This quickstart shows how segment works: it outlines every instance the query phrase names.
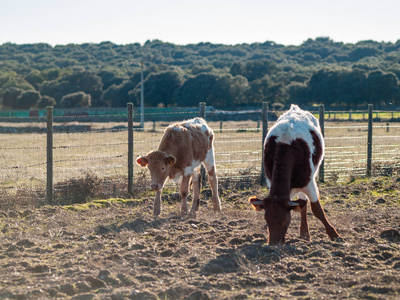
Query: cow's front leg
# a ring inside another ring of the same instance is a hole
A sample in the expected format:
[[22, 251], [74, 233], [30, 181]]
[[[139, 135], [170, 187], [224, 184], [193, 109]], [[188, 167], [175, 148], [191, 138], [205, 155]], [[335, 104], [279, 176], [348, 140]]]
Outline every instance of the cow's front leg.
[[[301, 215], [300, 234], [300, 238], [308, 241], [311, 239], [310, 236], [308, 223], [307, 218], [307, 202], [306, 204], [301, 210]], [[305, 201], [307, 201], [306, 199]]]
[[160, 214], [161, 210], [161, 196], [162, 190], [157, 190], [155, 195], [153, 211], [155, 216], [158, 216]]
[[[308, 197], [304, 192], [300, 192], [298, 193], [299, 199], [296, 201], [300, 203], [300, 207], [299, 205], [301, 215], [300, 232], [300, 238], [308, 241], [311, 239], [309, 231], [309, 227], [307, 217], [307, 207]], [[302, 206], [301, 203], [305, 203]], [[291, 198], [293, 198], [292, 196], [291, 194]]]
[[181, 214], [182, 216], [187, 214], [188, 210], [187, 201], [188, 192], [189, 188], [189, 182], [191, 175], [184, 175], [182, 179], [182, 182], [180, 186], [180, 194], [182, 198], [182, 203]]

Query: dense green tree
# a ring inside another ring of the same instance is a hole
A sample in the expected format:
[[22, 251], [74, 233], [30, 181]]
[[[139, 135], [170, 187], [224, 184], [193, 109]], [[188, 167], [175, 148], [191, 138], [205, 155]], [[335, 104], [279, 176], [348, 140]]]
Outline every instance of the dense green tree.
[[338, 85], [339, 79], [336, 71], [327, 69], [322, 69], [317, 72], [310, 78], [309, 85], [309, 96], [317, 103], [323, 103], [328, 106], [332, 105], [339, 98], [337, 93], [338, 89]]
[[176, 90], [173, 96], [178, 106], [197, 106], [201, 102], [210, 102], [210, 98], [213, 88], [217, 81], [219, 77], [215, 74], [209, 73], [201, 73], [196, 76], [187, 79], [181, 87]]
[[246, 93], [246, 98], [249, 104], [257, 104], [257, 105], [265, 101], [269, 101], [268, 97], [270, 93], [269, 91], [272, 86], [274, 83], [273, 82], [268, 75], [265, 75], [265, 76], [259, 79], [253, 81], [249, 83], [249, 88], [246, 90], [245, 95]]
[[91, 98], [90, 94], [87, 94], [83, 92], [79, 92], [75, 93], [69, 94], [63, 97], [59, 103], [59, 107], [64, 108], [86, 108], [91, 106]]
[[50, 69], [46, 69], [42, 71], [41, 72], [41, 76], [45, 81], [49, 81], [56, 80], [59, 78], [61, 71], [60, 69], [56, 68], [48, 68]]
[[375, 56], [379, 54], [380, 52], [379, 50], [373, 47], [372, 47], [364, 46], [366, 47], [361, 47], [355, 48], [349, 55], [349, 59], [350, 57], [351, 61], [357, 61], [361, 59], [366, 57]]
[[15, 87], [12, 87], [5, 89], [3, 93], [3, 99], [2, 103], [3, 107], [10, 108], [16, 108], [16, 100], [24, 91], [21, 89]]
[[[53, 97], [57, 103], [65, 96], [72, 93], [82, 92], [91, 96], [92, 106], [126, 106], [127, 101], [133, 101], [137, 106], [140, 99], [140, 64], [144, 61], [145, 97], [147, 106], [167, 105], [196, 105], [199, 101], [206, 101], [208, 105], [218, 106], [247, 105], [259, 105], [261, 101], [286, 104], [293, 102], [312, 104], [324, 102], [326, 106], [343, 105], [350, 107], [357, 107], [369, 102], [378, 105], [399, 104], [400, 50], [400, 40], [395, 43], [364, 41], [355, 44], [335, 42], [327, 37], [319, 37], [315, 39], [309, 39], [299, 46], [283, 46], [270, 41], [262, 43], [231, 45], [204, 43], [185, 45], [176, 45], [158, 40], [148, 41], [143, 45], [138, 44], [118, 45], [108, 42], [97, 44], [89, 43], [51, 46], [47, 44], [25, 44], [21, 45], [6, 43], [0, 46], [0, 97], [3, 107], [15, 107], [17, 98], [25, 91], [37, 91], [43, 96]], [[15, 89], [21, 92], [16, 96], [8, 89]]]
[[367, 78], [365, 82], [365, 87], [364, 94], [368, 102], [377, 105], [386, 105], [392, 103], [396, 103], [399, 95], [399, 83], [396, 75], [392, 73], [384, 73], [379, 70], [370, 73]]
[[[153, 73], [148, 76], [144, 82], [144, 90], [146, 105], [149, 106], [157, 106], [160, 104], [164, 104], [166, 107], [175, 103], [173, 96], [174, 92], [182, 85], [182, 78], [180, 74], [174, 71], [165, 71], [155, 74]], [[136, 103], [139, 104], [140, 94], [140, 88], [138, 88], [135, 93]]]
[[132, 100], [132, 98], [129, 93], [135, 88], [135, 84], [130, 80], [127, 80], [118, 85], [113, 84], [104, 92], [101, 98], [106, 104], [107, 102], [109, 106], [114, 107], [126, 107], [127, 103], [133, 101], [135, 105], [137, 104], [136, 100]]
[[233, 76], [240, 75], [246, 77], [248, 81], [252, 81], [256, 79], [262, 78], [264, 76], [273, 74], [279, 70], [278, 65], [274, 61], [265, 59], [259, 60], [252, 60], [245, 63], [241, 62], [234, 63], [230, 68], [230, 72]]
[[49, 96], [55, 99], [58, 104], [61, 101], [62, 97], [69, 94], [78, 92], [79, 90], [77, 85], [76, 84], [69, 81], [64, 80], [62, 81], [54, 80], [52, 81], [46, 81], [41, 85], [40, 90], [41, 95], [44, 95]]
[[289, 85], [288, 85], [286, 89], [286, 93], [287, 93], [291, 102], [296, 103], [300, 105], [308, 105], [313, 103], [311, 102], [310, 104], [310, 99], [308, 96], [308, 89], [307, 84], [304, 83], [294, 82]]
[[39, 108], [46, 108], [48, 106], [55, 106], [57, 104], [54, 98], [47, 96], [42, 96], [38, 101], [36, 105], [38, 109]]
[[242, 76], [232, 76], [231, 74], [227, 74], [219, 77], [215, 85], [213, 85], [209, 99], [212, 104], [219, 107], [232, 107], [243, 104], [245, 103], [244, 99], [244, 95], [245, 91], [249, 88], [247, 79]]
[[37, 70], [32, 70], [25, 78], [27, 82], [28, 82], [37, 89], [40, 86], [38, 85], [44, 81], [44, 79], [41, 72]]
[[112, 85], [117, 85], [121, 84], [124, 80], [128, 79], [126, 75], [122, 75], [124, 74], [118, 69], [116, 68], [108, 68], [99, 72], [98, 76], [100, 76], [103, 86], [103, 90], [109, 89], [108, 88]]
[[66, 76], [62, 79], [77, 87], [75, 88], [79, 91], [92, 95], [91, 96], [92, 105], [98, 107], [104, 105], [101, 101], [102, 89], [102, 80], [100, 76], [98, 76], [92, 72], [84, 70], [75, 70], [70, 74]]
[[23, 109], [27, 109], [36, 108], [36, 106], [37, 102], [41, 99], [40, 93], [34, 90], [28, 90], [30, 91], [25, 91], [20, 95], [17, 97], [15, 107], [13, 108]]

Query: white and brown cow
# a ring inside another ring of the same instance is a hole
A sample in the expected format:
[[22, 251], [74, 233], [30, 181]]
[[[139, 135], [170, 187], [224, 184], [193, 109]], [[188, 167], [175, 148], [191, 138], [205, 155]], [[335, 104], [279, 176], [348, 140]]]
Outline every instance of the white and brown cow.
[[182, 208], [181, 212], [183, 216], [188, 213], [187, 200], [190, 179], [192, 178], [193, 188], [193, 198], [192, 207], [190, 213], [197, 211], [199, 204], [199, 188], [198, 169], [203, 162], [208, 174], [208, 176], [212, 191], [212, 199], [215, 211], [221, 211], [221, 206], [218, 194], [218, 182], [215, 163], [213, 142], [214, 136], [213, 130], [209, 127], [204, 119], [200, 118], [195, 118], [189, 120], [172, 124], [166, 128], [157, 150], [151, 152], [144, 156], [138, 157], [136, 161], [142, 167], [148, 167], [151, 175], [151, 187], [156, 193], [154, 203], [154, 214], [159, 215], [161, 211], [161, 195], [163, 187], [167, 177], [176, 181], [182, 176], [182, 181], [180, 187], [180, 194], [182, 198]]
[[[318, 120], [310, 113], [301, 109], [296, 105], [292, 105], [289, 111], [280, 116], [276, 123], [269, 131], [264, 144], [264, 158], [263, 162], [270, 194], [263, 201], [255, 197], [250, 198], [250, 202], [256, 210], [265, 210], [265, 217], [269, 231], [269, 244], [284, 244], [285, 236], [291, 220], [290, 211], [294, 208], [301, 212], [300, 237], [309, 241], [310, 237], [307, 219], [307, 197], [310, 201], [311, 208], [314, 215], [322, 221], [328, 235], [332, 240], [339, 237], [337, 231], [327, 220], [319, 200], [319, 192], [315, 179], [316, 173], [322, 161], [324, 154], [324, 142]], [[300, 199], [292, 202], [293, 197], [298, 194]]]

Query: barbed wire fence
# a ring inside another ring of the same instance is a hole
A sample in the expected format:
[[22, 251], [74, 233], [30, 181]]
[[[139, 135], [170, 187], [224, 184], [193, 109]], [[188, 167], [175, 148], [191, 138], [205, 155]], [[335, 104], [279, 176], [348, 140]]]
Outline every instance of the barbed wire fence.
[[[35, 206], [51, 203], [85, 202], [88, 197], [129, 197], [140, 188], [144, 189], [149, 180], [149, 172], [134, 163], [135, 157], [156, 149], [166, 127], [172, 122], [179, 121], [199, 116], [201, 109], [175, 112], [145, 114], [144, 128], [140, 128], [140, 116], [128, 108], [124, 114], [77, 115], [73, 114], [61, 116], [57, 114], [52, 118], [51, 130], [49, 134], [49, 111], [46, 116], [28, 117], [0, 117], [0, 198], [0, 207], [13, 207], [15, 199], [22, 205]], [[390, 122], [398, 116], [398, 112], [374, 111], [370, 117], [370, 122], [375, 121], [369, 131], [368, 118], [368, 111], [355, 111], [351, 112], [323, 112], [326, 152], [322, 176], [326, 182], [341, 182], [368, 175], [389, 175], [397, 173], [400, 167], [400, 123]], [[206, 118], [215, 135], [215, 148], [217, 168], [221, 187], [226, 188], [235, 183], [238, 188], [248, 188], [253, 184], [262, 180], [262, 142], [267, 128], [272, 126], [280, 112], [269, 111], [266, 104], [258, 110], [242, 111], [228, 111], [204, 110]], [[131, 114], [132, 126], [128, 125]], [[52, 144], [48, 147], [50, 135]], [[372, 151], [368, 154], [369, 143]], [[98, 194], [92, 195], [97, 190]]]

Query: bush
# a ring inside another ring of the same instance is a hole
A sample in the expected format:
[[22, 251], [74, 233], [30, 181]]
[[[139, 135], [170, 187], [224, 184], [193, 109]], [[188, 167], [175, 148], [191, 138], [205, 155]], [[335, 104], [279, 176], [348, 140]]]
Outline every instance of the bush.
[[37, 103], [37, 108], [46, 108], [48, 106], [55, 106], [56, 104], [56, 102], [54, 98], [47, 96], [42, 96]]
[[37, 103], [41, 97], [39, 92], [32, 90], [28, 90], [30, 91], [26, 91], [17, 97], [16, 102], [16, 107], [14, 108], [25, 109], [29, 109], [36, 106]]
[[72, 108], [79, 107], [86, 108], [91, 106], [91, 95], [87, 94], [83, 92], [79, 92], [75, 93], [69, 94], [63, 97], [62, 98], [59, 104], [61, 108]]

